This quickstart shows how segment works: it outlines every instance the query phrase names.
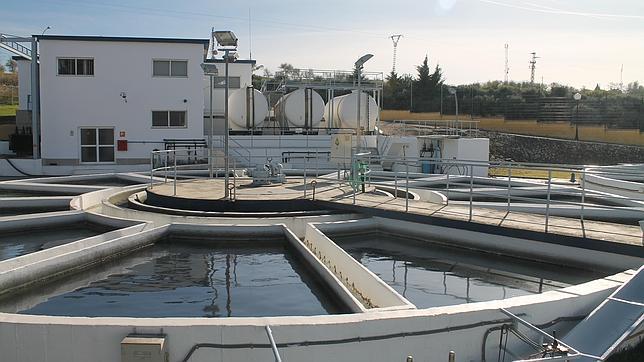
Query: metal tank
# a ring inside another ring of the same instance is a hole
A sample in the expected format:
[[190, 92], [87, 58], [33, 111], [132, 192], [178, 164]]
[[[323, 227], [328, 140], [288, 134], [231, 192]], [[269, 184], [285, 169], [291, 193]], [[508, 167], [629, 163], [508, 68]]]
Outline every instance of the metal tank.
[[274, 106], [276, 120], [283, 122], [285, 126], [297, 128], [318, 128], [324, 113], [324, 101], [320, 95], [311, 89], [298, 89], [281, 97]]
[[249, 87], [236, 90], [229, 95], [228, 102], [230, 127], [234, 129], [245, 129], [258, 128], [262, 127], [265, 119], [268, 114], [268, 103], [266, 98], [259, 90]]
[[[356, 90], [351, 93], [336, 97], [326, 105], [324, 116], [326, 121], [331, 123], [331, 128], [356, 128], [358, 95]], [[360, 125], [366, 131], [373, 131], [376, 125], [376, 121], [378, 117], [379, 108], [375, 99], [366, 93], [361, 92], [361, 100]]]

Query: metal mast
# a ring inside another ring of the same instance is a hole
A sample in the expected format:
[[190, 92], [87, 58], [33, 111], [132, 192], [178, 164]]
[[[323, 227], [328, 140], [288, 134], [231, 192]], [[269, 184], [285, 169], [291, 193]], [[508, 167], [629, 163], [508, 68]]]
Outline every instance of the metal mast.
[[532, 58], [529, 63], [531, 72], [530, 83], [534, 83], [535, 72], [536, 68], [536, 63], [537, 63], [536, 59], [541, 58], [536, 56], [536, 52], [529, 53], [532, 55]]
[[505, 43], [505, 59], [504, 78], [504, 82], [507, 83], [508, 83], [509, 79], [509, 62], [508, 64], [509, 56], [509, 47], [508, 43]]
[[397, 46], [400, 39], [403, 35], [401, 34], [391, 35], [390, 37], [393, 43], [393, 61], [392, 72], [395, 73], [396, 69], [396, 62]]

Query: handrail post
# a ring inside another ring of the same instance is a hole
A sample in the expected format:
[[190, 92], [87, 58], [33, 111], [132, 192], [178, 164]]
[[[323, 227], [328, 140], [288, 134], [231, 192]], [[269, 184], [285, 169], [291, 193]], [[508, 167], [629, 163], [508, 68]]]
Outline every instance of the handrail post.
[[398, 178], [397, 176], [398, 172], [396, 171], [394, 171], [394, 187], [395, 191], [394, 194], [394, 198], [397, 198], [398, 185], [397, 178]]
[[154, 152], [151, 152], [150, 159], [150, 188], [152, 188], [153, 181], [154, 165]]
[[585, 192], [585, 179], [586, 175], [585, 170], [582, 170], [580, 181], [582, 184], [581, 206], [580, 214], [580, 218], [582, 230], [582, 234], [584, 238], [586, 237], [585, 226], [584, 222]]
[[552, 171], [550, 168], [548, 171], [548, 177], [547, 198], [546, 210], [545, 221], [545, 232], [548, 233], [549, 217], [549, 210], [551, 198], [551, 183]]
[[409, 200], [409, 166], [405, 156], [406, 174], [406, 183], [405, 202], [405, 211], [408, 212]]
[[174, 155], [173, 159], [174, 167], [174, 177], [173, 192], [173, 196], [176, 196], [177, 188], [177, 157], [176, 150], [173, 151]]
[[512, 163], [509, 163], [508, 170], [508, 180], [507, 199], [507, 211], [506, 211], [509, 215], [511, 204], [511, 187], [512, 167]]
[[470, 183], [469, 212], [469, 221], [472, 221], [472, 217], [473, 209], [472, 211], [473, 205], [473, 178], [474, 180], [473, 171], [473, 165], [470, 165]]
[[306, 199], [307, 195], [307, 171], [306, 167], [307, 161], [307, 156], [305, 153], [304, 160], [304, 166], [303, 183], [304, 181], [303, 188], [303, 198]]
[[164, 183], [167, 183], [167, 174], [168, 154], [169, 153], [165, 152], [164, 165]]
[[450, 179], [449, 168], [447, 169], [446, 180], [446, 205], [449, 205], [449, 181]]

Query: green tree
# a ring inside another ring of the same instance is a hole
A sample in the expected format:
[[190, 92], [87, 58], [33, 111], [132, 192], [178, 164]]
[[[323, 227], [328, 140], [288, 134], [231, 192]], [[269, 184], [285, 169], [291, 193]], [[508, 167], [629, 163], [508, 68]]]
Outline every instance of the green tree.
[[9, 58], [5, 64], [5, 69], [6, 69], [11, 73], [15, 73], [17, 69], [17, 63], [14, 59], [10, 58]]

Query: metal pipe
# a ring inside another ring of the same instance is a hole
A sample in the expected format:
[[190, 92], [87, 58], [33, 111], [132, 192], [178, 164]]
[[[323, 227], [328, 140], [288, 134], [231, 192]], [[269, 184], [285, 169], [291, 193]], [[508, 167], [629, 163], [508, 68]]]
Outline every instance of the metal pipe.
[[395, 172], [394, 175], [394, 181], [395, 185], [394, 185], [395, 187], [394, 198], [397, 198], [398, 185], [397, 178], [398, 178], [397, 176], [398, 172]]
[[150, 155], [150, 188], [152, 188], [153, 181], [154, 165], [154, 153], [153, 151]]
[[405, 150], [406, 146], [403, 147], [403, 152], [405, 160], [406, 170], [406, 183], [405, 202], [405, 211], [408, 212], [409, 196], [409, 165], [406, 159], [406, 155]]
[[210, 125], [208, 138], [209, 148], [209, 178], [211, 179], [213, 178], [214, 160], [214, 154], [213, 135], [214, 131], [213, 118], [213, 87], [214, 89], [213, 75], [210, 75], [210, 91], [209, 95], [210, 99], [209, 98], [210, 106]]
[[275, 359], [276, 362], [280, 362], [282, 361], [273, 336], [272, 331], [269, 325], [265, 325], [265, 329], [268, 336]]
[[448, 357], [448, 362], [455, 362], [455, 353], [454, 351], [450, 351]]
[[450, 175], [449, 172], [449, 168], [446, 175], [446, 205], [449, 205], [449, 179]]
[[361, 131], [360, 127], [361, 121], [361, 84], [361, 74], [362, 66], [358, 66], [356, 70], [357, 74], [357, 97], [358, 95], [357, 104], [357, 111], [356, 134], [356, 139], [357, 143], [356, 152], [360, 152], [361, 145], [360, 142], [360, 135]]
[[229, 116], [228, 98], [229, 90], [229, 50], [225, 50], [225, 83], [224, 110], [224, 128], [225, 126], [224, 135], [224, 163], [225, 167], [224, 184], [225, 184], [224, 191], [224, 197], [229, 199], [229, 188], [228, 190], [229, 182]]
[[552, 170], [548, 170], [548, 177], [547, 198], [546, 210], [545, 219], [545, 232], [548, 233], [549, 215], [549, 211], [551, 196], [551, 182]]
[[36, 159], [40, 158], [40, 137], [39, 133], [40, 109], [40, 99], [39, 76], [38, 51], [38, 38], [34, 35], [31, 40], [31, 99], [32, 105], [31, 109], [32, 113], [31, 117], [32, 131], [32, 158]]

